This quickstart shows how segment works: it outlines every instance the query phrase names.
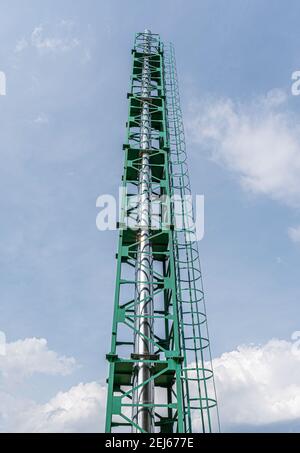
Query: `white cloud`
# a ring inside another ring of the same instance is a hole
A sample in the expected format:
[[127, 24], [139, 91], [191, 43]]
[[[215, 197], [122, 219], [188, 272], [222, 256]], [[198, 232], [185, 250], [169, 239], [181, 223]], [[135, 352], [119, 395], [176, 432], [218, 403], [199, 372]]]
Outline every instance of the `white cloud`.
[[65, 392], [60, 392], [43, 405], [34, 400], [22, 398], [20, 390], [23, 379], [29, 378], [35, 374], [55, 375], [63, 377], [71, 373], [75, 367], [75, 359], [62, 356], [49, 349], [46, 339], [29, 338], [6, 344], [6, 355], [0, 357], [0, 375], [2, 379], [0, 383], [0, 432], [72, 432], [99, 431], [103, 429], [106, 398], [106, 387], [94, 382], [78, 385]]
[[16, 45], [15, 50], [16, 53], [20, 53], [21, 52], [28, 47], [28, 43], [26, 39], [24, 38], [23, 38], [19, 40]]
[[63, 19], [58, 25], [54, 27], [52, 32], [47, 32], [44, 25], [36, 26], [28, 39], [23, 38], [18, 41], [15, 48], [15, 53], [20, 53], [30, 47], [36, 49], [41, 53], [45, 53], [49, 52], [54, 53], [65, 53], [81, 45], [80, 39], [73, 35], [73, 29], [74, 23]]
[[242, 185], [246, 189], [258, 194], [263, 194], [290, 205], [300, 206], [300, 127], [299, 122], [286, 108], [286, 94], [280, 90], [273, 90], [266, 95], [256, 98], [251, 104], [235, 102], [230, 99], [209, 99], [191, 106], [189, 119], [187, 126], [191, 139], [209, 151], [213, 159], [221, 163], [237, 174]]
[[45, 34], [43, 26], [39, 26], [34, 29], [31, 35], [31, 45], [37, 49], [40, 50], [56, 52], [66, 52], [74, 48], [79, 46], [80, 42], [77, 38], [73, 37], [53, 37], [45, 36]]
[[63, 27], [72, 28], [75, 26], [75, 22], [73, 20], [67, 19], [63, 19], [59, 22], [59, 26]]
[[[37, 404], [31, 401], [9, 400], [6, 395], [6, 402], [0, 393], [0, 399], [8, 408], [6, 415], [6, 431], [11, 432], [23, 432], [28, 433], [33, 432], [37, 433], [54, 432], [99, 432], [103, 431], [105, 417], [106, 395], [106, 387], [96, 382], [86, 383], [72, 387], [68, 392], [60, 392], [45, 404]], [[18, 410], [14, 410], [17, 406]]]
[[236, 350], [224, 354], [219, 358], [214, 359], [214, 367], [222, 424], [224, 429], [230, 430], [236, 426], [243, 425], [261, 426], [273, 423], [289, 422], [300, 419], [300, 356], [295, 351], [295, 345], [287, 341], [273, 339], [263, 346], [240, 346]]
[[296, 243], [300, 242], [300, 225], [296, 227], [290, 227], [288, 230], [288, 234], [291, 240]]
[[49, 123], [49, 119], [48, 119], [47, 115], [46, 115], [43, 113], [39, 115], [34, 119], [33, 123], [34, 122], [36, 124], [40, 124], [40, 125], [44, 124], [48, 124]]
[[41, 373], [49, 375], [60, 375], [64, 376], [69, 374], [74, 370], [75, 364], [75, 358], [68, 358], [64, 356], [60, 356], [55, 352], [49, 349], [46, 339], [28, 338], [26, 339], [6, 344], [6, 354], [1, 356], [0, 357], [0, 376], [5, 379], [10, 381], [19, 380], [32, 375], [35, 373]]

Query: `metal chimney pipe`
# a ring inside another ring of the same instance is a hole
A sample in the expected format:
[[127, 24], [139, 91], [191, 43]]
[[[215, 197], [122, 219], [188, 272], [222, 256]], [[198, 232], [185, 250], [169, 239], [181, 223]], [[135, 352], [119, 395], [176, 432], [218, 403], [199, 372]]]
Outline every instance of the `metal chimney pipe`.
[[[151, 93], [151, 76], [149, 56], [151, 49], [151, 30], [144, 30], [144, 55], [143, 62], [141, 96], [142, 106], [140, 140], [141, 158], [141, 165], [139, 175], [139, 199], [138, 222], [138, 245], [136, 267], [135, 323], [136, 332], [134, 342], [134, 356], [142, 360], [149, 359], [153, 353], [153, 346], [150, 340], [153, 336], [153, 275], [152, 248], [150, 240], [151, 212], [151, 174], [149, 149], [151, 149], [151, 118], [149, 100]], [[135, 390], [133, 394], [133, 421], [146, 432], [154, 432], [154, 412], [152, 407], [138, 405], [154, 404], [154, 382], [152, 381]], [[134, 379], [133, 383], [134, 387], [142, 384], [151, 377], [151, 363], [144, 363], [140, 361], [135, 363]], [[140, 431], [133, 427], [133, 433]]]

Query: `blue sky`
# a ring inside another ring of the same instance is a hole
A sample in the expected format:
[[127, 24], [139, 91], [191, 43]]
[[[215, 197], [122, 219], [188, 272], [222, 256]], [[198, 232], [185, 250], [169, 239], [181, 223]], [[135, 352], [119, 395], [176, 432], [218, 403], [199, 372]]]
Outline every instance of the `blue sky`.
[[[290, 352], [291, 334], [299, 328], [300, 190], [297, 185], [300, 176], [299, 131], [300, 98], [291, 96], [291, 73], [300, 68], [298, 2], [245, 0], [131, 1], [2, 1], [0, 23], [0, 68], [7, 76], [7, 95], [0, 97], [1, 141], [0, 195], [1, 211], [0, 242], [1, 290], [0, 329], [6, 334], [12, 361], [2, 359], [0, 397], [6, 406], [0, 418], [0, 430], [102, 430], [98, 409], [105, 399], [103, 386], [107, 371], [104, 354], [109, 350], [115, 271], [116, 233], [96, 231], [96, 198], [103, 193], [117, 194], [123, 165], [122, 144], [124, 140], [131, 58], [130, 51], [135, 33], [147, 27], [175, 45], [186, 131], [193, 192], [205, 195], [205, 236], [200, 246], [213, 355], [220, 368], [232, 369], [232, 357], [240, 356], [240, 363], [255, 364], [258, 373], [245, 389], [245, 407], [249, 402], [252, 385], [264, 385], [256, 360], [264, 358], [269, 365], [268, 377], [274, 369], [282, 369], [281, 356], [286, 356], [293, 375], [300, 362]], [[230, 405], [226, 403], [222, 422], [225, 430], [264, 429], [299, 429], [300, 412], [286, 407], [286, 418], [265, 407], [260, 408], [265, 418], [255, 424], [251, 415], [234, 419]], [[36, 417], [49, 412], [49, 407], [67, 407], [73, 396], [80, 393], [83, 405], [87, 394], [95, 398], [90, 411], [82, 412], [75, 421], [68, 418], [52, 426], [40, 427]], [[281, 381], [268, 386], [275, 390], [285, 387], [287, 392], [298, 383], [283, 373]], [[23, 377], [21, 384], [8, 383], [7, 375], [18, 370]], [[220, 384], [224, 402], [233, 387]], [[25, 424], [25, 414], [32, 424]], [[47, 339], [46, 345], [37, 339]]]

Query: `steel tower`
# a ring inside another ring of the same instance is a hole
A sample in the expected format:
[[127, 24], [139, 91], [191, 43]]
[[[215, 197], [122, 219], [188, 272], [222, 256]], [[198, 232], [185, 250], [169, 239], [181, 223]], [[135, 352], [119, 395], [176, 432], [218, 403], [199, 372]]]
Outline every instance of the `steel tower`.
[[136, 34], [132, 57], [132, 69], [126, 142], [123, 147], [125, 158], [124, 171], [122, 179], [122, 200], [119, 226], [119, 239], [111, 350], [107, 357], [109, 368], [106, 422], [106, 432], [127, 432], [142, 433], [165, 432], [172, 433], [211, 432], [219, 427], [201, 271], [193, 217], [193, 206], [188, 196], [191, 195], [174, 49], [171, 44], [164, 45], [158, 35], [147, 31]]

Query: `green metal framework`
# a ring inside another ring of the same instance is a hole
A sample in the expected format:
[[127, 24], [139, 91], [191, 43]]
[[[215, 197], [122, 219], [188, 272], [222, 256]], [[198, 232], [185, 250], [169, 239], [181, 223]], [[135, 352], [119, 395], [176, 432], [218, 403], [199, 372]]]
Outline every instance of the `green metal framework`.
[[[106, 425], [106, 432], [121, 431], [146, 432], [135, 423], [132, 416], [134, 407], [144, 405], [134, 399], [134, 375], [136, 364], [141, 361], [149, 363], [152, 371], [150, 379], [154, 382], [155, 398], [152, 404], [156, 432], [182, 433], [197, 432], [210, 432], [218, 428], [218, 418], [210, 351], [198, 249], [194, 234], [192, 205], [187, 201], [182, 201], [184, 209], [177, 213], [178, 205], [171, 200], [174, 195], [186, 199], [186, 195], [191, 193], [187, 167], [184, 135], [177, 80], [174, 50], [172, 46], [164, 46], [158, 35], [152, 33], [149, 54], [144, 53], [144, 33], [137, 33], [132, 54], [132, 65], [131, 88], [128, 94], [129, 106], [127, 129], [127, 139], [124, 145], [125, 161], [122, 183], [123, 192], [119, 230], [119, 240], [111, 349], [107, 357], [109, 368]], [[143, 358], [133, 353], [135, 335], [140, 334], [136, 329], [136, 264], [138, 257], [138, 232], [135, 227], [138, 214], [137, 194], [141, 160], [140, 137], [142, 100], [141, 91], [143, 61], [146, 56], [149, 60], [151, 79], [151, 94], [148, 100], [151, 118], [151, 140], [150, 161], [152, 198], [161, 197], [166, 200], [164, 208], [160, 210], [150, 232], [152, 263], [151, 275], [153, 314], [154, 335], [146, 340], [153, 344], [153, 354]], [[176, 218], [182, 214], [181, 227], [176, 227]], [[165, 215], [168, 211], [172, 216]]]

